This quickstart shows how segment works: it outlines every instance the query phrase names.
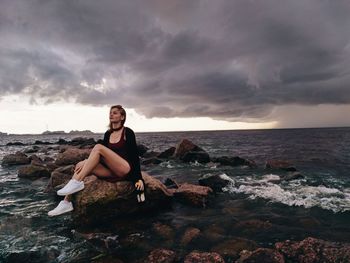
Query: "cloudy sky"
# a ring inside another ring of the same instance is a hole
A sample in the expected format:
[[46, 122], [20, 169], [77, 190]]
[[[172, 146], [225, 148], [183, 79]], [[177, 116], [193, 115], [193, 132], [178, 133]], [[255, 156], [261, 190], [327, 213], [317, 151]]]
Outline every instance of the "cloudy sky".
[[306, 0], [302, 1], [282, 0], [142, 0], [136, 1], [99, 0], [0, 0], [0, 131], [15, 133], [40, 133], [47, 129], [68, 131], [88, 129], [97, 132], [103, 132], [108, 122], [109, 105], [122, 104], [127, 110], [128, 116], [126, 125], [137, 131], [192, 130], [307, 127], [350, 126], [350, 118], [350, 4], [349, 0]]

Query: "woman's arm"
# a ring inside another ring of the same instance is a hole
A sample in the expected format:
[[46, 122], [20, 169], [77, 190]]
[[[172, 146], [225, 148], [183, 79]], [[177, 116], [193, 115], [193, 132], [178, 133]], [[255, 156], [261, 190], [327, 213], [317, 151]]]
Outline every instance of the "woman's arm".
[[131, 168], [130, 179], [135, 183], [139, 181], [137, 180], [142, 180], [141, 170], [140, 165], [139, 152], [137, 147], [136, 138], [134, 132], [130, 129], [128, 129], [127, 132], [126, 137], [128, 148], [128, 153], [132, 167]]

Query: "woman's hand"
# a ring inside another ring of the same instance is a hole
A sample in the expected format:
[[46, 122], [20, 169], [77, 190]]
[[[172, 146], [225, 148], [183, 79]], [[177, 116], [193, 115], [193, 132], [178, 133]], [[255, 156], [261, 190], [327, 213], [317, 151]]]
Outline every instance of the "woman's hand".
[[142, 180], [138, 180], [135, 184], [136, 189], [140, 191], [143, 191], [144, 189], [144, 185]]

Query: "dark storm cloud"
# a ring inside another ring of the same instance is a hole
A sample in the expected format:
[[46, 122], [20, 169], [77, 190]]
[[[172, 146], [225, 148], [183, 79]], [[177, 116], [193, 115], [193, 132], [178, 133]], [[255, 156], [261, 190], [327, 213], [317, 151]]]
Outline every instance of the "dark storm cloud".
[[33, 0], [23, 1], [1, 1], [0, 16], [0, 97], [9, 94], [29, 94], [34, 98], [43, 98], [48, 103], [61, 99], [74, 99], [81, 104], [100, 105], [119, 103], [131, 108], [148, 117], [182, 117], [205, 116], [217, 119], [249, 121], [267, 120], [271, 111], [275, 106], [293, 104], [309, 105], [328, 104], [346, 104], [350, 102], [349, 76], [350, 56], [350, 4], [346, 1], [311, 0], [307, 1], [250, 0], [182, 1], [67, 1], [55, 0], [47, 1]]

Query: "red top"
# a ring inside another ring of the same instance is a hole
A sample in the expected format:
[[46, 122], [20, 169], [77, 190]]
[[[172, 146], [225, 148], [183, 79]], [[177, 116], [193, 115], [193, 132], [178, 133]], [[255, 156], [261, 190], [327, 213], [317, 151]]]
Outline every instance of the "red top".
[[122, 158], [127, 160], [126, 141], [124, 138], [125, 130], [125, 128], [124, 127], [120, 138], [120, 140], [116, 143], [110, 143], [108, 140], [108, 148], [110, 149], [122, 157]]

